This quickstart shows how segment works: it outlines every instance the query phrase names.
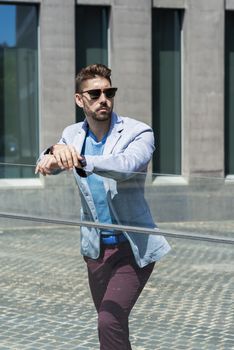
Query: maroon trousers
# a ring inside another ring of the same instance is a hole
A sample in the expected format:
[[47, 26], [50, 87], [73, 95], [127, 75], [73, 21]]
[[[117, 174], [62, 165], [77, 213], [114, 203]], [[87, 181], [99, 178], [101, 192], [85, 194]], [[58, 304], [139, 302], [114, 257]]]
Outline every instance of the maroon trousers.
[[125, 242], [116, 247], [109, 247], [102, 246], [100, 257], [96, 260], [86, 257], [84, 258], [87, 264], [90, 289], [95, 306], [98, 313], [98, 329], [100, 345], [100, 350], [131, 350], [131, 345], [129, 339], [128, 317], [141, 292], [150, 276], [154, 267], [154, 262], [143, 268], [139, 268], [135, 261], [129, 242]]

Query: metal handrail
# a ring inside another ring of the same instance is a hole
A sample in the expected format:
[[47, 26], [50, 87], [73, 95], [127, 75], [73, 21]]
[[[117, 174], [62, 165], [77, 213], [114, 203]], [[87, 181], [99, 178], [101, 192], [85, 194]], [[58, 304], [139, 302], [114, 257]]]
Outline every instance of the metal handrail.
[[131, 226], [123, 225], [107, 224], [103, 224], [98, 222], [80, 221], [61, 220], [55, 219], [45, 218], [33, 216], [16, 214], [11, 214], [3, 212], [0, 212], [0, 217], [13, 219], [24, 220], [43, 223], [55, 224], [79, 227], [87, 227], [103, 229], [109, 229], [113, 230], [124, 231], [134, 233], [140, 233], [158, 235], [162, 235], [166, 237], [204, 241], [215, 243], [234, 244], [234, 238], [221, 236], [215, 236], [203, 234], [192, 232], [191, 233], [185, 232], [171, 231], [167, 231], [157, 228], [150, 228]]

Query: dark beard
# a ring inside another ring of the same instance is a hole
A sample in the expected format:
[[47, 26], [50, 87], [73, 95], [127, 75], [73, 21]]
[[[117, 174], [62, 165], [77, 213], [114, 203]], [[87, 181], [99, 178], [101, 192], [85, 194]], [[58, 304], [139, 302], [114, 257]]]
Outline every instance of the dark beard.
[[112, 110], [106, 112], [104, 112], [98, 115], [96, 115], [98, 114], [94, 112], [90, 113], [90, 112], [88, 113], [89, 117], [96, 121], [100, 121], [101, 122], [106, 121], [111, 119]]

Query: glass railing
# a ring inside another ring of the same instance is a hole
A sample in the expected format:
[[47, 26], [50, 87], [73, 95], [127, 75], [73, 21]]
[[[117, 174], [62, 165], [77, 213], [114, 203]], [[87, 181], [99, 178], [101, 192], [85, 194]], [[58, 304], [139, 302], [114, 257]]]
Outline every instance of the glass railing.
[[[151, 277], [130, 316], [130, 336], [133, 350], [176, 349], [230, 349], [234, 348], [233, 331], [233, 312], [232, 307], [234, 260], [233, 250], [234, 238], [234, 182], [224, 178], [191, 176], [186, 178], [174, 176], [161, 176], [156, 174], [126, 173], [99, 174], [98, 194], [104, 191], [108, 205], [108, 214], [90, 210], [83, 201], [83, 211], [77, 184], [71, 171], [65, 171], [55, 176], [38, 177], [34, 179], [0, 179], [0, 263], [2, 267], [0, 271], [1, 298], [0, 296], [0, 349], [38, 349], [42, 348], [92, 350], [99, 348], [95, 309], [91, 300], [86, 273], [86, 269], [81, 253], [80, 227], [86, 227], [92, 232], [122, 231], [131, 239], [137, 241], [143, 234], [150, 239], [151, 235], [164, 236], [172, 248], [168, 254], [157, 263]], [[87, 185], [91, 179], [77, 177], [83, 197], [89, 198], [90, 194]], [[0, 164], [1, 170], [7, 170], [24, 165]]]

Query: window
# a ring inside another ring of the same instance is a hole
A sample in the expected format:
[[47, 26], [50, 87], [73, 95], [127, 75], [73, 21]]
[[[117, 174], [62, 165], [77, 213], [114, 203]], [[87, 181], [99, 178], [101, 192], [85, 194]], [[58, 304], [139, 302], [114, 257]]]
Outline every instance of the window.
[[153, 163], [153, 172], [163, 174], [181, 174], [181, 16], [182, 14], [180, 10], [157, 9], [153, 9], [152, 28], [152, 53], [153, 57], [152, 61], [153, 81], [153, 127], [155, 131], [157, 150], [154, 154]]
[[[76, 11], [76, 73], [82, 68], [90, 64], [99, 63], [103, 64], [108, 65], [108, 19], [109, 17], [108, 12], [108, 7], [98, 6], [77, 6]], [[84, 119], [83, 113], [77, 106], [77, 122]]]
[[[7, 5], [0, 4], [0, 21], [1, 25], [0, 30], [0, 161], [6, 163], [31, 164], [35, 164], [38, 154], [38, 82], [38, 36], [37, 7], [33, 5]], [[34, 177], [33, 171], [31, 167], [11, 167], [0, 172], [0, 178], [21, 178]]]
[[234, 174], [234, 112], [234, 98], [233, 100], [234, 92], [234, 11], [226, 11], [226, 24], [225, 47], [225, 170], [226, 174]]

